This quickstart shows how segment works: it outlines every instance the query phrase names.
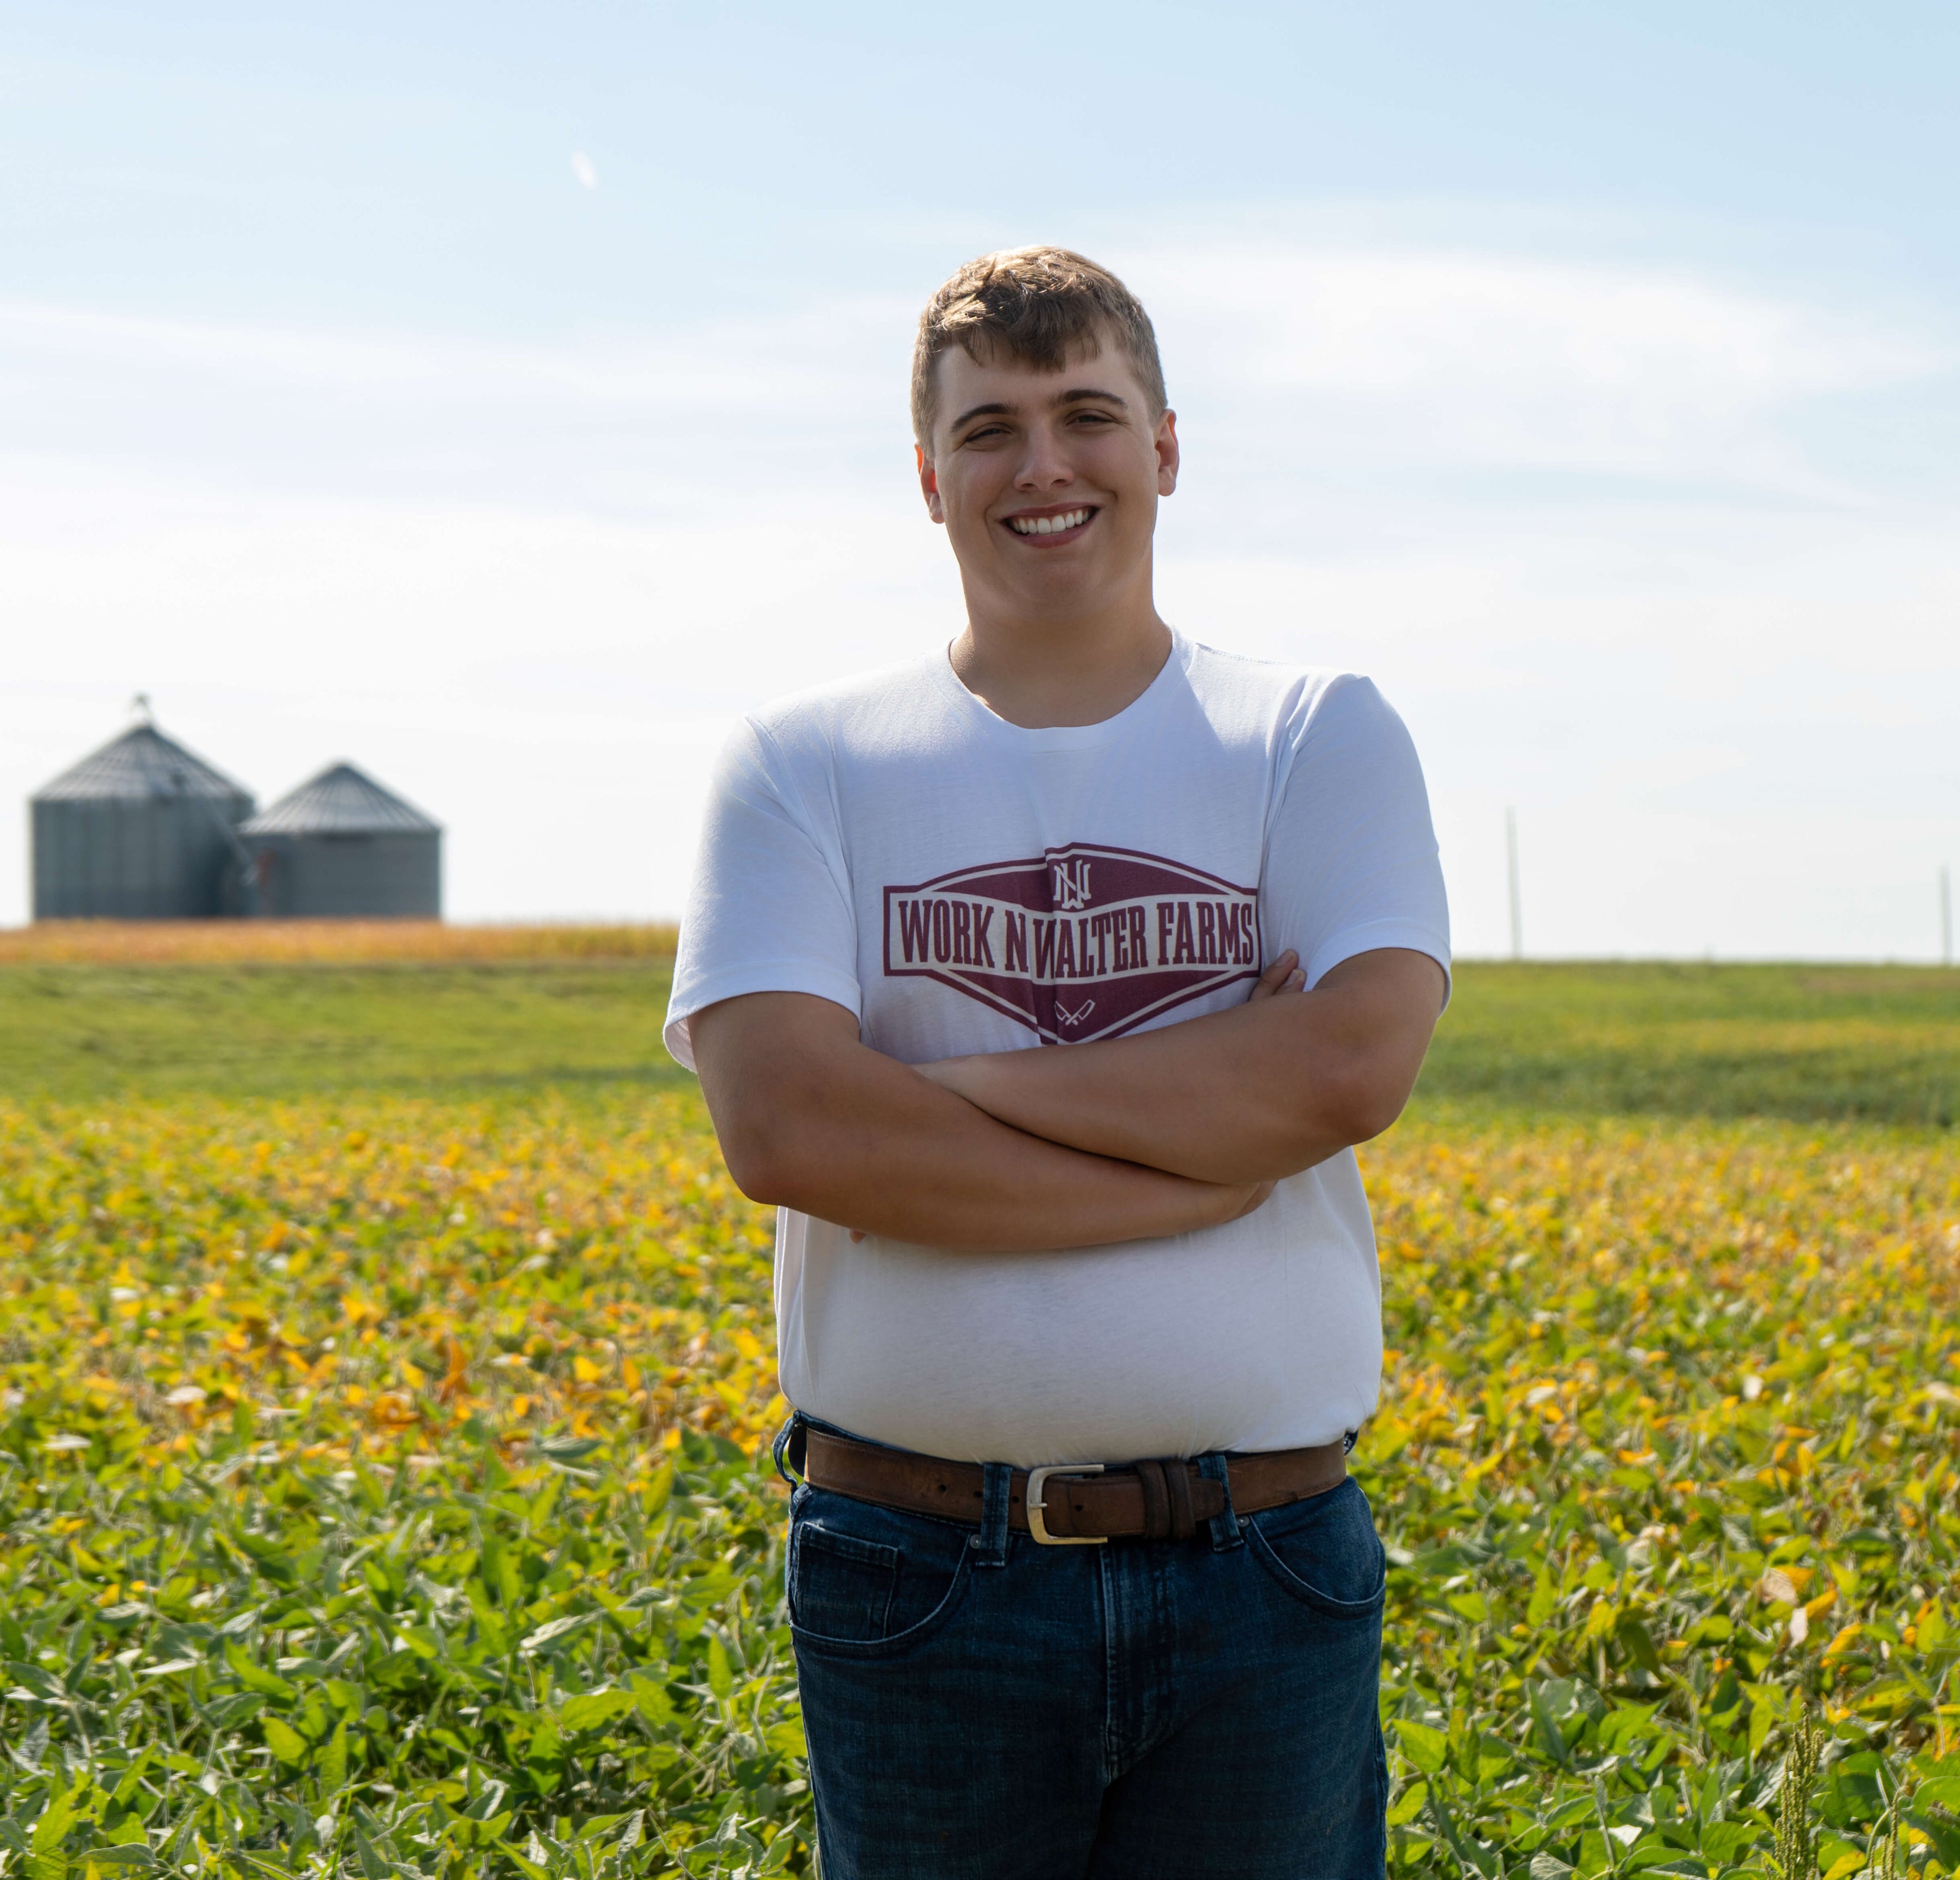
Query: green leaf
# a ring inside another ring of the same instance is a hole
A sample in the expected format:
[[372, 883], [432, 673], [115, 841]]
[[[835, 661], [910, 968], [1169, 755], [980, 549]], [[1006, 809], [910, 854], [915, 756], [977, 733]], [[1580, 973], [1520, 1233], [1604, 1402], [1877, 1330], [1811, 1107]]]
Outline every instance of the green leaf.
[[1939, 1775], [1922, 1780], [1912, 1792], [1914, 1804], [1922, 1806], [1930, 1804], [1939, 1806], [1950, 1813], [1960, 1814], [1960, 1775]]
[[498, 1851], [511, 1863], [527, 1880], [549, 1880], [548, 1869], [543, 1866], [533, 1861], [518, 1852], [506, 1840], [498, 1843]]
[[352, 1830], [357, 1860], [365, 1880], [391, 1880], [393, 1869], [377, 1852], [357, 1824]]
[[1541, 1685], [1533, 1688], [1529, 1701], [1535, 1737], [1542, 1753], [1554, 1763], [1565, 1764], [1570, 1761], [1571, 1752], [1570, 1745], [1553, 1711], [1548, 1694], [1551, 1687]]
[[318, 1776], [324, 1793], [335, 1795], [346, 1785], [348, 1756], [348, 1725], [344, 1718], [338, 1725], [320, 1755]]
[[800, 1718], [792, 1716], [772, 1725], [766, 1734], [766, 1739], [771, 1748], [780, 1754], [800, 1759], [807, 1757], [807, 1745], [803, 1726]]
[[59, 1849], [75, 1818], [75, 1790], [72, 1789], [56, 1793], [35, 1823], [30, 1832], [30, 1847], [35, 1854], [46, 1853]]
[[560, 1729], [568, 1735], [597, 1729], [636, 1708], [635, 1695], [625, 1691], [617, 1689], [579, 1694], [568, 1700], [558, 1712]]
[[707, 1677], [710, 1689], [718, 1698], [725, 1699], [730, 1694], [733, 1686], [733, 1672], [727, 1652], [719, 1635], [711, 1632], [709, 1635], [707, 1656]]
[[546, 1439], [537, 1445], [541, 1453], [549, 1460], [561, 1463], [574, 1462], [583, 1459], [603, 1447], [601, 1442], [597, 1439], [552, 1438]]
[[425, 1660], [433, 1659], [442, 1655], [441, 1637], [432, 1627], [420, 1625], [409, 1625], [397, 1627], [397, 1634], [402, 1644], [418, 1657]]
[[562, 1737], [555, 1717], [548, 1712], [536, 1718], [526, 1754], [527, 1761], [533, 1765], [550, 1767], [563, 1760]]
[[553, 1643], [578, 1629], [592, 1622], [600, 1616], [596, 1611], [579, 1614], [563, 1616], [539, 1626], [520, 1641], [519, 1650], [526, 1653], [533, 1653], [548, 1643]]
[[1758, 1824], [1732, 1821], [1714, 1823], [1704, 1831], [1701, 1841], [1702, 1850], [1710, 1860], [1719, 1865], [1731, 1863], [1736, 1855], [1756, 1845], [1762, 1838], [1765, 1831]]
[[260, 1723], [267, 1746], [280, 1762], [294, 1767], [307, 1761], [310, 1750], [305, 1739], [289, 1725], [277, 1717], [268, 1716], [262, 1718]]
[[286, 1702], [291, 1702], [298, 1695], [294, 1687], [285, 1679], [257, 1665], [236, 1640], [226, 1641], [224, 1654], [228, 1665], [247, 1690]]
[[1426, 1775], [1433, 1775], [1442, 1769], [1447, 1756], [1447, 1738], [1446, 1732], [1408, 1719], [1399, 1719], [1393, 1723], [1396, 1739], [1411, 1764]]
[[522, 1583], [517, 1567], [501, 1538], [493, 1533], [486, 1537], [482, 1551], [479, 1570], [485, 1586], [497, 1601], [507, 1608], [517, 1605], [522, 1596]]
[[1914, 1808], [1904, 1812], [1903, 1819], [1923, 1835], [1941, 1864], [1951, 1872], [1960, 1870], [1960, 1824]]
[[58, 1703], [65, 1700], [66, 1693], [62, 1686], [40, 1665], [23, 1661], [10, 1662], [6, 1667], [8, 1674], [28, 1692], [47, 1701]]
[[1497, 1850], [1460, 1831], [1440, 1789], [1432, 1789], [1428, 1799], [1430, 1815], [1466, 1876], [1474, 1872], [1484, 1876], [1485, 1880], [1497, 1880], [1503, 1870], [1501, 1857]]
[[1652, 1675], [1659, 1677], [1662, 1669], [1658, 1649], [1646, 1624], [1641, 1619], [1628, 1614], [1621, 1616], [1615, 1633], [1620, 1644], [1634, 1662]]
[[144, 1777], [151, 1765], [155, 1754], [154, 1748], [147, 1747], [138, 1751], [123, 1770], [112, 1794], [111, 1806], [116, 1808], [128, 1808], [139, 1793]]
[[1415, 1820], [1421, 1814], [1427, 1799], [1428, 1787], [1425, 1782], [1418, 1781], [1408, 1786], [1388, 1811], [1386, 1823], [1390, 1827], [1402, 1826]]

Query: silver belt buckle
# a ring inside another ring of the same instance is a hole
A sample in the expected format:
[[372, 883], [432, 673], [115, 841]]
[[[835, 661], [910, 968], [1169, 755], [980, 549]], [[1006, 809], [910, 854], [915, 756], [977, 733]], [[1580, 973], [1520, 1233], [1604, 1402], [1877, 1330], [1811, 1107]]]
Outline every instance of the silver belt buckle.
[[1087, 1476], [1105, 1473], [1105, 1465], [1084, 1463], [1068, 1465], [1045, 1465], [1029, 1471], [1025, 1492], [1025, 1508], [1029, 1533], [1037, 1544], [1045, 1546], [1107, 1544], [1108, 1536], [1054, 1536], [1048, 1532], [1044, 1519], [1045, 1503], [1040, 1493], [1046, 1481], [1052, 1476]]

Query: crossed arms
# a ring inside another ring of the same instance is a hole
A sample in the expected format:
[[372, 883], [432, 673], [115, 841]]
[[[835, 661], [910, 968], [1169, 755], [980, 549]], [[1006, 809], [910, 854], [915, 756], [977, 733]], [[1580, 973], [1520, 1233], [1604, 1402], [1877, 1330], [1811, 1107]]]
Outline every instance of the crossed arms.
[[1443, 969], [1424, 953], [1388, 948], [1350, 958], [1303, 992], [1293, 953], [1277, 959], [1244, 1006], [1116, 1041], [985, 1055], [908, 1067], [863, 1045], [850, 1011], [813, 994], [762, 992], [727, 1000], [693, 1015], [689, 1029], [702, 1087], [731, 1175], [743, 1193], [863, 1232], [948, 1249], [1044, 1250], [1173, 1234], [1236, 1219], [1263, 1203], [1275, 1182], [1382, 1132], [1398, 1117], [1413, 1086], [1442, 1003]]

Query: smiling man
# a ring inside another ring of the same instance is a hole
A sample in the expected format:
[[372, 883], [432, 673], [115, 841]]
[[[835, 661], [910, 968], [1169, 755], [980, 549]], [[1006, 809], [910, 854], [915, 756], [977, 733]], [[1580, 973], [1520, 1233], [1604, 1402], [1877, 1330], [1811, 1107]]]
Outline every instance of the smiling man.
[[1377, 1875], [1383, 1870], [1386, 1775], [1376, 1715], [1383, 1553], [1344, 1458], [1379, 1384], [1379, 1279], [1354, 1146], [1385, 1129], [1407, 1101], [1447, 988], [1447, 918], [1421, 769], [1402, 724], [1363, 678], [1239, 659], [1192, 642], [1157, 616], [1152, 581], [1157, 506], [1176, 488], [1179, 444], [1149, 320], [1118, 280], [1075, 253], [1040, 247], [982, 257], [943, 286], [921, 317], [912, 389], [921, 488], [959, 565], [966, 628], [917, 663], [780, 702], [743, 722], [719, 766], [675, 979], [668, 1043], [698, 1071], [732, 1174], [748, 1194], [779, 1204], [776, 1290], [782, 1388], [797, 1410], [778, 1452], [803, 1478], [792, 1498], [788, 1589], [824, 1870], [829, 1880]]

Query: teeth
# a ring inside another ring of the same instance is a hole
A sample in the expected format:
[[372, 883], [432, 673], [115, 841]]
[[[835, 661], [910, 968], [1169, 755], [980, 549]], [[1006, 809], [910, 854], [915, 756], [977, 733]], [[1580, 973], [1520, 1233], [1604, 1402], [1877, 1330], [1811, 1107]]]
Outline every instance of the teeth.
[[1091, 512], [1086, 507], [1057, 517], [1035, 518], [1017, 517], [1010, 519], [1010, 525], [1017, 533], [1024, 535], [1047, 535], [1059, 533], [1086, 523]]

